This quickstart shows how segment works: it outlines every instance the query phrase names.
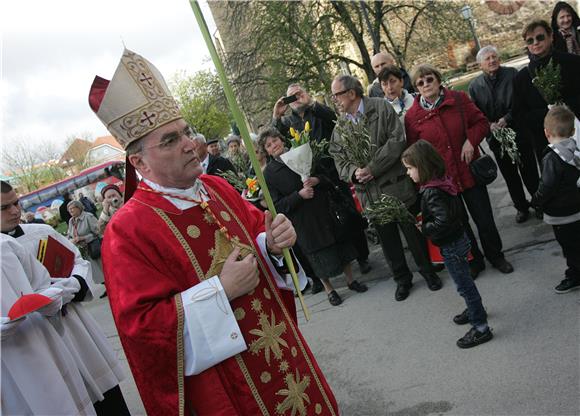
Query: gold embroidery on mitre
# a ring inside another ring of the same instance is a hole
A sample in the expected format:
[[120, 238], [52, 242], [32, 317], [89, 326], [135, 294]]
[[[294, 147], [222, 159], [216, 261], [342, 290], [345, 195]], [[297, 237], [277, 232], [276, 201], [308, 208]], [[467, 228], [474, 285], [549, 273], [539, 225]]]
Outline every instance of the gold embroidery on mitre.
[[265, 314], [261, 315], [259, 322], [261, 329], [254, 329], [249, 331], [250, 334], [258, 336], [258, 339], [254, 340], [250, 345], [250, 352], [256, 354], [264, 349], [265, 359], [268, 365], [270, 365], [270, 353], [272, 353], [276, 359], [280, 360], [282, 358], [283, 354], [281, 346], [288, 348], [287, 342], [281, 337], [284, 332], [286, 332], [286, 323], [282, 321], [276, 325], [276, 320], [273, 310], [271, 313], [271, 322]]
[[297, 357], [297, 351], [296, 347], [292, 347], [291, 349], [291, 353], [293, 357]]
[[302, 416], [306, 415], [306, 408], [310, 403], [310, 398], [305, 392], [310, 383], [310, 377], [307, 375], [301, 379], [297, 369], [296, 372], [296, 377], [292, 374], [286, 375], [285, 380], [287, 388], [279, 390], [275, 395], [285, 396], [285, 399], [280, 403], [276, 403], [276, 413], [283, 416], [287, 411], [291, 410], [291, 415], [298, 415]]
[[265, 371], [261, 373], [260, 380], [265, 384], [271, 381], [272, 378], [270, 373], [266, 371]]
[[235, 312], [234, 310], [234, 315], [237, 321], [243, 320], [246, 314], [245, 310], [242, 308], [236, 308]]
[[200, 227], [198, 227], [194, 225], [189, 225], [186, 230], [187, 234], [192, 238], [196, 239], [196, 238], [200, 237], [201, 232], [199, 228]]
[[240, 257], [243, 258], [253, 253], [252, 247], [241, 243], [232, 242], [221, 232], [218, 229], [215, 233], [215, 238], [213, 255], [210, 250], [210, 255], [212, 258], [211, 266], [205, 275], [206, 278], [221, 274], [220, 273], [226, 260], [234, 249], [234, 245], [240, 248]]
[[231, 216], [225, 211], [221, 211], [220, 213], [220, 217], [221, 216], [223, 220], [227, 221], [231, 221]]
[[320, 403], [316, 403], [315, 408], [315, 413], [318, 415], [322, 413], [322, 405]]
[[266, 288], [264, 288], [263, 291], [264, 297], [269, 300], [271, 299], [271, 296], [269, 290]]

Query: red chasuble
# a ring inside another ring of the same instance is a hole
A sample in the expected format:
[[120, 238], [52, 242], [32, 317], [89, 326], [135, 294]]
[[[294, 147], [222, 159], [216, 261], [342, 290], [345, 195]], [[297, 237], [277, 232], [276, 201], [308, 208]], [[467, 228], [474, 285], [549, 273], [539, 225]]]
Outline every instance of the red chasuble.
[[[220, 177], [202, 175], [201, 179], [210, 195], [209, 208], [222, 225], [226, 227], [231, 240], [219, 229], [219, 225], [199, 205], [182, 212], [158, 194], [137, 190], [133, 197], [112, 219], [105, 234], [102, 251], [107, 290], [117, 329], [148, 415], [180, 415], [194, 413], [198, 415], [338, 415], [335, 398], [295, 322], [294, 300], [291, 292], [278, 289], [255, 242], [256, 236], [264, 230], [264, 218], [261, 212], [241, 198], [239, 194]], [[252, 292], [231, 302], [231, 306], [248, 347], [246, 351], [224, 361], [196, 376], [184, 377], [183, 332], [184, 318], [179, 293], [202, 281], [219, 273], [234, 244], [242, 248], [242, 255], [252, 252], [257, 256], [261, 282]]]

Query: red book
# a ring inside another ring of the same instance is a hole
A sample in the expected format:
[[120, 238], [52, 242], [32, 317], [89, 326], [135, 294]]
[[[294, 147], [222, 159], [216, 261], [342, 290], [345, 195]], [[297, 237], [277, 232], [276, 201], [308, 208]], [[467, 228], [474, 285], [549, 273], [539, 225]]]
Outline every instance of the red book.
[[40, 240], [37, 258], [47, 269], [51, 277], [59, 277], [61, 278], [70, 276], [74, 266], [75, 256], [74, 252], [69, 249], [53, 237], [49, 236], [47, 240]]

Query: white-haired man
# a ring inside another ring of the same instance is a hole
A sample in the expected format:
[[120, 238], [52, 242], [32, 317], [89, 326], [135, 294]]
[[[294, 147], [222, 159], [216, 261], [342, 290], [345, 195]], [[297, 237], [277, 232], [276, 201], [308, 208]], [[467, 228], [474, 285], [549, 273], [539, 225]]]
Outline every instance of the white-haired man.
[[209, 153], [205, 135], [198, 133], [193, 136], [193, 141], [195, 146], [195, 150], [197, 154], [203, 169], [203, 173], [216, 176], [223, 172], [230, 171], [236, 174], [236, 170], [231, 162], [227, 159], [220, 156], [215, 156]]
[[[516, 218], [516, 223], [523, 223], [528, 219], [530, 203], [526, 198], [522, 181], [531, 196], [536, 192], [539, 182], [539, 175], [532, 146], [529, 140], [525, 139], [516, 127], [512, 117], [513, 83], [518, 71], [514, 68], [502, 66], [497, 49], [489, 44], [478, 51], [476, 58], [482, 73], [469, 84], [469, 94], [476, 105], [484, 114], [490, 123], [491, 132], [487, 139], [490, 148], [494, 153], [499, 168], [506, 182], [510, 196], [517, 211]], [[514, 163], [508, 155], [502, 152], [500, 144], [494, 135], [499, 129], [509, 127], [518, 131], [516, 138], [517, 147], [521, 157], [521, 165]]]
[[[122, 343], [147, 412], [153, 415], [267, 414], [282, 413], [289, 408], [327, 415], [338, 414], [336, 401], [296, 324], [293, 292], [275, 266], [283, 248], [292, 246], [297, 237], [288, 218], [263, 213], [248, 203], [221, 178], [203, 174], [192, 135], [158, 70], [141, 56], [126, 49], [111, 81], [96, 77], [89, 96], [91, 108], [126, 150], [129, 168], [134, 167], [143, 177], [131, 199], [113, 217], [105, 233], [102, 254], [110, 303]], [[301, 290], [306, 284], [305, 276], [301, 274]]]

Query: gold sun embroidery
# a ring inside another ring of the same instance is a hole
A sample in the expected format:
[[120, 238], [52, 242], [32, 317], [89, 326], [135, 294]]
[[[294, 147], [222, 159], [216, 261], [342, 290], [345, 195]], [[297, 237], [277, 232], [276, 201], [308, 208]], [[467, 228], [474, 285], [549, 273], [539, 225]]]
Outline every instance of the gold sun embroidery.
[[282, 360], [279, 365], [279, 370], [281, 373], [285, 373], [288, 371], [289, 367], [289, 365], [287, 361], [286, 360]]
[[251, 308], [256, 312], [260, 312], [262, 309], [262, 305], [260, 300], [258, 299], [253, 299], [251, 302]]
[[271, 314], [271, 321], [269, 321], [267, 315], [261, 314], [259, 322], [261, 329], [257, 329], [249, 330], [250, 334], [258, 336], [259, 338], [253, 341], [250, 346], [250, 352], [256, 354], [264, 349], [265, 359], [268, 365], [270, 365], [270, 353], [273, 353], [274, 357], [279, 360], [281, 359], [283, 354], [280, 346], [288, 347], [287, 342], [280, 337], [286, 330], [286, 324], [283, 322], [276, 324], [273, 311]]
[[306, 415], [306, 405], [310, 403], [310, 398], [305, 392], [309, 385], [310, 381], [310, 376], [304, 376], [301, 380], [297, 369], [295, 378], [293, 374], [288, 374], [285, 378], [287, 388], [279, 390], [275, 395], [284, 396], [286, 397], [281, 403], [277, 403], [276, 408], [276, 412], [280, 415], [284, 415], [289, 410], [291, 410], [291, 416], [299, 415], [302, 416]]

